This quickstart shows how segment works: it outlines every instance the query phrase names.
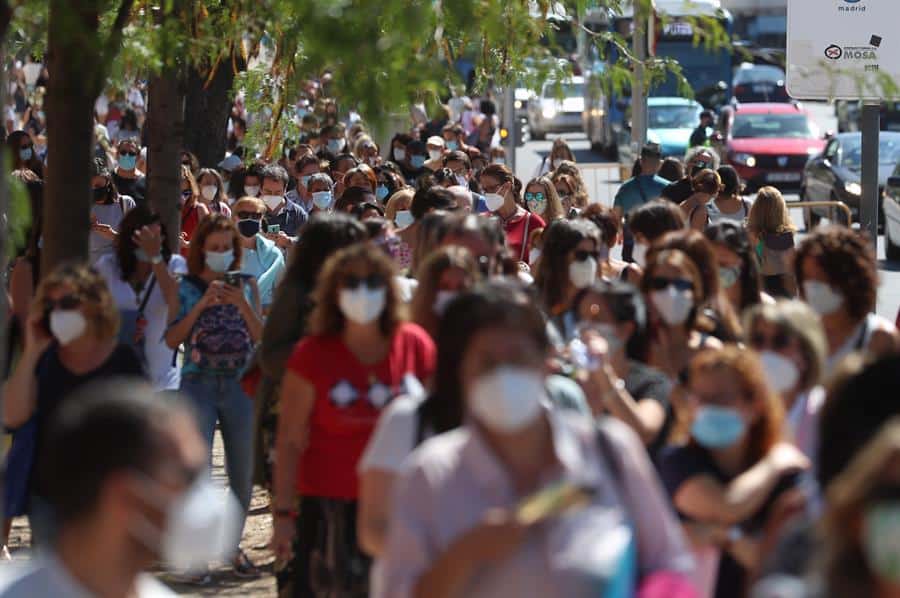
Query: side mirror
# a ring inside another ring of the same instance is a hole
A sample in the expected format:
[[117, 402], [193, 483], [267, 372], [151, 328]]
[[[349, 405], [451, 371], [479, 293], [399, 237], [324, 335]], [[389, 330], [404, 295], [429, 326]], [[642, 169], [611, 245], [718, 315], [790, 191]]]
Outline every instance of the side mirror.
[[887, 186], [895, 188], [900, 190], [900, 176], [890, 176], [887, 180]]

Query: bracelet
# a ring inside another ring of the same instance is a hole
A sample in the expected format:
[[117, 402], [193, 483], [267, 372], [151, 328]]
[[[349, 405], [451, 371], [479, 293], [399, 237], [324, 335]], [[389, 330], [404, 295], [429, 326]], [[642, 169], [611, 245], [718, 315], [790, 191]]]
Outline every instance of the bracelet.
[[273, 512], [274, 517], [279, 518], [285, 518], [296, 519], [299, 515], [298, 511], [291, 509], [275, 509]]

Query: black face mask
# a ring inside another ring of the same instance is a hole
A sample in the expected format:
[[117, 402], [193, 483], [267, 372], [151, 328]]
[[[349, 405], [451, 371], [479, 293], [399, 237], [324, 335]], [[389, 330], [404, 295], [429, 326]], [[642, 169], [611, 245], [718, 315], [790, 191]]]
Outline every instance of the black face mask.
[[107, 201], [108, 195], [108, 189], [105, 185], [104, 187], [93, 188], [93, 198], [95, 202]]
[[246, 219], [238, 221], [237, 225], [239, 232], [243, 237], [248, 238], [256, 236], [260, 231], [261, 225], [259, 220], [249, 219]]

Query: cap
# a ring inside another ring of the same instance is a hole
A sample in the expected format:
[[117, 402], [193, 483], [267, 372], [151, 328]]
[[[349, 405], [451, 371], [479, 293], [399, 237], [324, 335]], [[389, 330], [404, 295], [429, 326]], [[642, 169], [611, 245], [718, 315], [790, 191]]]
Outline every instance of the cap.
[[439, 136], [431, 136], [426, 140], [426, 145], [432, 146], [445, 147], [445, 142], [443, 138]]
[[219, 169], [224, 171], [231, 172], [240, 167], [241, 163], [241, 159], [237, 156], [235, 154], [231, 154], [221, 161], [219, 162], [218, 167]]
[[646, 143], [643, 147], [641, 151], [641, 157], [661, 157], [661, 148], [659, 144], [655, 143]]

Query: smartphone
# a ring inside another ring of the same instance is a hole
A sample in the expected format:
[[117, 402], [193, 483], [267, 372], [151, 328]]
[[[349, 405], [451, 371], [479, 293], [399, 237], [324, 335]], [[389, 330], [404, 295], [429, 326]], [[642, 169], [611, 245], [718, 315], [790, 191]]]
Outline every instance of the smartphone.
[[241, 273], [238, 271], [230, 271], [225, 273], [224, 278], [224, 282], [229, 286], [237, 288], [241, 287]]
[[570, 509], [586, 506], [590, 501], [594, 493], [593, 489], [566, 481], [552, 484], [540, 490], [525, 498], [520, 502], [516, 511], [516, 516], [520, 523], [530, 525], [552, 517]]
[[276, 225], [268, 225], [267, 230], [268, 234], [276, 234], [280, 233], [280, 225], [274, 224]]

